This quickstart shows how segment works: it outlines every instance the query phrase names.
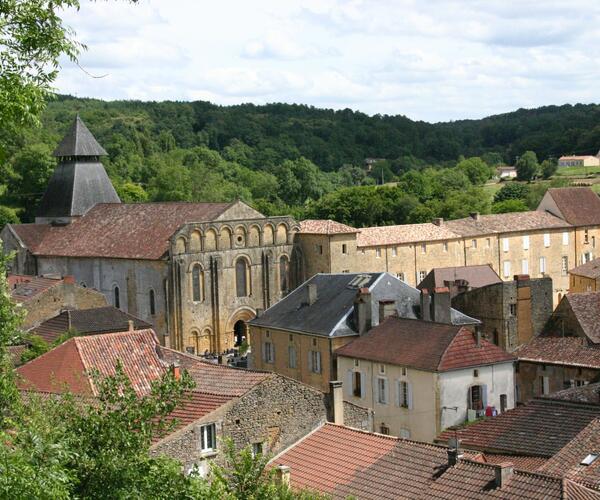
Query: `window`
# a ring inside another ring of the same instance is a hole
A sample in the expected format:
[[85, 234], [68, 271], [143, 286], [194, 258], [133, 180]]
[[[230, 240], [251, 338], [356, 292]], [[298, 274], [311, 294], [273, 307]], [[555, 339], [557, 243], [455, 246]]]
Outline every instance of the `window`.
[[114, 286], [113, 291], [113, 303], [114, 307], [119, 308], [120, 308], [120, 291], [118, 286]]
[[347, 246], [346, 244], [342, 244], [342, 254], [347, 254]]
[[421, 244], [421, 251], [422, 253], [426, 253], [427, 251], [427, 245], [425, 244]]
[[475, 239], [473, 239], [471, 243], [471, 247], [475, 249], [477, 249], [477, 240]]
[[397, 278], [400, 280], [404, 282], [405, 280], [405, 274], [402, 272], [400, 272], [396, 274]]
[[508, 252], [509, 250], [509, 239], [507, 238], [503, 238], [503, 250], [504, 252]]
[[352, 389], [354, 397], [362, 397], [362, 376], [361, 372], [356, 371], [358, 372], [353, 372], [353, 385]]
[[274, 348], [273, 344], [270, 342], [264, 342], [263, 347], [263, 358], [266, 363], [274, 363], [274, 359], [275, 355]]
[[567, 232], [563, 232], [562, 237], [562, 242], [563, 246], [567, 246], [569, 243], [569, 233]]
[[544, 257], [540, 257], [539, 260], [539, 270], [540, 274], [542, 274], [546, 272], [546, 258]]
[[401, 429], [400, 430], [400, 438], [406, 439], [410, 439], [411, 435], [410, 430], [408, 429], [403, 428]]
[[216, 428], [215, 423], [201, 426], [200, 431], [201, 451], [206, 452], [215, 451], [217, 447], [216, 446]]
[[589, 243], [589, 230], [585, 229], [587, 230], [584, 230], [584, 243], [587, 244]]
[[308, 358], [309, 366], [309, 371], [313, 373], [321, 373], [321, 355], [320, 351], [310, 351], [309, 354]]
[[562, 256], [561, 263], [561, 275], [566, 276], [568, 273], [568, 256]]
[[514, 303], [510, 304], [509, 305], [509, 312], [511, 316], [516, 316], [517, 309], [517, 305]]
[[402, 408], [411, 409], [412, 407], [412, 400], [411, 387], [408, 381], [398, 381], [397, 388], [398, 393], [397, 394], [397, 406]]
[[522, 259], [522, 266], [521, 273], [523, 274], [527, 274], [529, 273], [528, 260], [526, 259]]
[[256, 457], [263, 454], [263, 443], [261, 442], [257, 442], [259, 443], [253, 443], [252, 446], [252, 456], [255, 457]]
[[192, 298], [194, 302], [200, 302], [204, 300], [204, 273], [200, 265], [194, 265], [192, 269]]
[[387, 404], [388, 402], [388, 382], [386, 378], [383, 378], [379, 377], [378, 380], [378, 403], [381, 404]]
[[323, 253], [323, 246], [319, 244], [318, 244], [314, 246], [317, 254], [322, 255]]
[[505, 278], [509, 278], [511, 275], [511, 265], [510, 261], [504, 261], [503, 264], [503, 277]]
[[545, 233], [543, 236], [544, 245], [545, 247], [549, 247], [550, 245], [550, 235], [549, 233]]
[[395, 257], [397, 256], [397, 247], [393, 247], [392, 250], [392, 256]]
[[491, 238], [486, 238], [486, 247], [489, 248], [491, 247]]
[[500, 397], [500, 412], [503, 413], [507, 410], [507, 395], [505, 394], [501, 394]]
[[384, 364], [380, 364], [379, 367], [379, 373], [381, 374], [385, 374], [385, 366]]
[[153, 289], [149, 289], [149, 303], [150, 315], [155, 315], [156, 313], [155, 300], [155, 293]]
[[290, 345], [289, 347], [288, 345], [288, 367], [294, 369], [297, 367], [297, 354], [296, 349], [294, 345]]
[[585, 252], [583, 255], [582, 259], [582, 263], [586, 263], [591, 261], [592, 260], [592, 256], [591, 252]]
[[540, 395], [545, 395], [549, 394], [549, 377], [547, 376], [540, 376], [539, 379], [539, 383]]
[[380, 248], [376, 248], [376, 257], [379, 258], [381, 257], [381, 250]]
[[401, 375], [403, 376], [407, 376], [407, 369], [406, 367], [402, 367], [401, 370]]
[[356, 359], [354, 361], [354, 366], [356, 367], [360, 366], [360, 360]]
[[474, 385], [469, 388], [469, 409], [479, 411], [485, 409], [485, 386], [481, 385]]
[[389, 435], [390, 434], [390, 430], [388, 426], [385, 425], [385, 423], [382, 423], [380, 426], [380, 433], [385, 435]]
[[448, 244], [449, 243], [445, 242], [443, 244], [443, 251], [446, 252], [448, 251]]
[[235, 266], [236, 272], [236, 293], [237, 297], [244, 297], [249, 296], [250, 269], [248, 263], [248, 261], [244, 258], [239, 258], [236, 262]]
[[595, 248], [596, 246], [596, 240], [595, 236], [592, 236], [591, 241], [592, 239], [592, 247]]
[[289, 290], [289, 259], [285, 256], [281, 256], [279, 261], [280, 265], [279, 267], [280, 281], [280, 291], [283, 293], [287, 293]]
[[474, 378], [478, 378], [479, 374], [479, 373], [478, 369], [474, 369], [473, 372], [473, 376]]
[[427, 274], [428, 273], [424, 270], [420, 271], [419, 272], [418, 277], [419, 283], [424, 280]]
[[524, 236], [523, 235], [522, 241], [523, 239], [523, 250], [528, 250], [529, 248], [529, 246], [530, 240], [528, 235]]

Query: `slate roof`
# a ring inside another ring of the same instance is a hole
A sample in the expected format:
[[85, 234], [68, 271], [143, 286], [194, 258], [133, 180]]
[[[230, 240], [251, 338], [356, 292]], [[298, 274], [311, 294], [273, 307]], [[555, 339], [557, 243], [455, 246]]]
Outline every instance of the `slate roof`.
[[325, 220], [315, 219], [308, 219], [300, 222], [300, 233], [309, 234], [322, 234], [326, 235], [341, 234], [348, 234], [357, 233], [360, 231], [352, 227], [329, 219]]
[[8, 278], [9, 289], [11, 297], [17, 302], [24, 303], [32, 299], [42, 293], [59, 284], [63, 283], [63, 278], [49, 278], [37, 276], [21, 276], [9, 275]]
[[569, 274], [581, 276], [589, 278], [594, 279], [600, 278], [600, 258], [596, 258], [586, 263], [569, 270]]
[[197, 203], [171, 202], [173, 203], [101, 204], [96, 205], [83, 216], [66, 226], [53, 226], [46, 224], [25, 224], [9, 225], [12, 229], [34, 255], [49, 256], [96, 257], [157, 260], [163, 257], [169, 248], [169, 239], [185, 222], [198, 222], [214, 220], [233, 204], [227, 203]]
[[463, 237], [480, 236], [491, 234], [536, 230], [566, 228], [571, 227], [568, 223], [558, 217], [545, 212], [537, 211], [484, 215], [479, 215], [477, 219], [470, 217], [445, 222], [445, 226], [453, 232]]
[[561, 449], [595, 418], [600, 417], [600, 404], [579, 403], [547, 398], [534, 398], [524, 404], [499, 415], [473, 423], [463, 428], [454, 429], [450, 428], [441, 433], [435, 441], [445, 442], [457, 435], [464, 448], [498, 453], [535, 456], [540, 457], [551, 457]]
[[[419, 313], [420, 292], [414, 288], [388, 273], [342, 273], [338, 274], [316, 274], [280, 301], [249, 322], [250, 325], [315, 334], [325, 336], [349, 336], [358, 334], [352, 315], [354, 299], [358, 291], [357, 287], [350, 284], [361, 276], [365, 276], [365, 281], [359, 287], [371, 289], [372, 295], [372, 313], [373, 325], [378, 324], [378, 304], [380, 300], [395, 300], [398, 316], [416, 318]], [[479, 322], [453, 309], [451, 311], [452, 322], [456, 324], [471, 324]], [[314, 304], [308, 305], [307, 292], [309, 283], [317, 286], [317, 299]]]
[[58, 157], [87, 156], [103, 156], [107, 155], [106, 151], [99, 144], [89, 130], [81, 118], [77, 114], [71, 126], [62, 140], [54, 151], [54, 156]]
[[567, 187], [565, 188], [549, 188], [546, 195], [551, 197], [560, 211], [560, 215], [569, 223], [575, 226], [600, 225], [600, 197], [589, 188], [585, 187]]
[[395, 317], [390, 317], [378, 326], [344, 346], [336, 350], [336, 355], [438, 372], [499, 363], [512, 362], [515, 358], [497, 346], [483, 339], [478, 348], [473, 333], [463, 327], [411, 319], [403, 319]]
[[600, 369], [600, 347], [589, 346], [585, 338], [577, 337], [536, 337], [526, 344], [518, 348], [513, 354], [521, 361], [549, 364], [572, 366]]
[[413, 224], [386, 226], [382, 226], [362, 228], [357, 237], [357, 247], [364, 247], [399, 244], [417, 242], [423, 242], [444, 240], [460, 238], [460, 235], [452, 231], [444, 224], [440, 226], [432, 223], [423, 223], [419, 224]]
[[491, 266], [487, 265], [480, 265], [433, 268], [424, 279], [417, 287], [419, 290], [424, 289], [430, 290], [435, 288], [448, 286], [444, 283], [459, 280], [466, 280], [470, 288], [477, 288], [493, 284], [503, 282]]
[[567, 301], [581, 328], [589, 340], [594, 343], [600, 343], [600, 292], [583, 292], [581, 293], [567, 293], [563, 299]]
[[596, 382], [577, 387], [570, 388], [555, 392], [549, 395], [541, 397], [550, 398], [556, 400], [590, 403], [596, 404], [600, 403], [600, 382]]
[[122, 332], [129, 329], [129, 321], [133, 321], [134, 330], [138, 330], [152, 328], [152, 325], [113, 306], [105, 306], [96, 308], [64, 311], [54, 317], [47, 320], [30, 330], [30, 332], [39, 336], [48, 342], [52, 342], [58, 338], [61, 334], [72, 328], [76, 330], [79, 334], [94, 334], [114, 332]]

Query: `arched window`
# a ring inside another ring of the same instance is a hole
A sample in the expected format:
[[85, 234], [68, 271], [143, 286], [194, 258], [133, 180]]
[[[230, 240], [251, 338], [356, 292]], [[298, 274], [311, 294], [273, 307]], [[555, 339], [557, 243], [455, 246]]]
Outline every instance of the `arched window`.
[[120, 308], [120, 291], [118, 286], [114, 286], [113, 293], [113, 301], [114, 307], [119, 308]]
[[243, 258], [239, 258], [236, 262], [235, 268], [236, 270], [236, 295], [239, 297], [247, 297], [250, 293], [250, 269], [247, 260]]
[[149, 299], [150, 313], [151, 315], [155, 315], [156, 313], [155, 294], [154, 290], [150, 288], [149, 295]]
[[287, 293], [289, 290], [289, 259], [285, 255], [280, 257], [279, 265], [280, 283], [280, 291], [283, 293]]
[[202, 267], [199, 265], [194, 265], [192, 269], [192, 297], [194, 302], [200, 302], [204, 300], [204, 273]]

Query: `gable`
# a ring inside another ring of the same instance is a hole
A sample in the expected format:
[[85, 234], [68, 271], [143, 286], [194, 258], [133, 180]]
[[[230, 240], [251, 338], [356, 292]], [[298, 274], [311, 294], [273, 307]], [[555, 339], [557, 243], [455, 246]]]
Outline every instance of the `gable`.
[[[229, 220], [252, 219], [261, 219], [265, 218], [265, 216], [242, 201], [239, 200], [233, 203], [220, 214], [215, 220]], [[195, 222], [194, 220], [189, 222]]]

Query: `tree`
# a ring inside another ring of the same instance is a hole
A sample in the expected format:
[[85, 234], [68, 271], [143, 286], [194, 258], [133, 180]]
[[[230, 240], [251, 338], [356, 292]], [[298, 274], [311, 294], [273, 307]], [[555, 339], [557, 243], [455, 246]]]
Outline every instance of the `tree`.
[[492, 213], [497, 214], [502, 213], [517, 212], [526, 211], [530, 209], [523, 200], [519, 199], [507, 199], [502, 201], [496, 202], [492, 204]]
[[515, 182], [511, 182], [506, 184], [498, 191], [496, 193], [494, 197], [494, 203], [501, 202], [507, 200], [525, 200], [528, 196], [531, 190], [530, 185]]
[[459, 162], [456, 167], [457, 169], [465, 174], [473, 185], [479, 185], [483, 184], [492, 177], [493, 173], [492, 169], [479, 157], [470, 157], [472, 158], [465, 159]]
[[555, 175], [558, 169], [558, 165], [556, 161], [551, 159], [545, 159], [540, 166], [541, 170], [543, 179], [548, 179]]
[[517, 179], [522, 181], [526, 181], [530, 182], [538, 174], [539, 166], [536, 154], [532, 151], [527, 151], [521, 155], [515, 165], [517, 173]]
[[0, 205], [0, 232], [6, 224], [17, 224], [20, 222], [15, 209], [8, 207]]

